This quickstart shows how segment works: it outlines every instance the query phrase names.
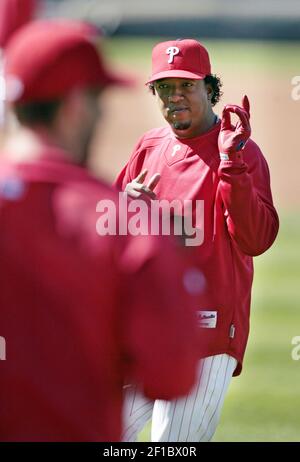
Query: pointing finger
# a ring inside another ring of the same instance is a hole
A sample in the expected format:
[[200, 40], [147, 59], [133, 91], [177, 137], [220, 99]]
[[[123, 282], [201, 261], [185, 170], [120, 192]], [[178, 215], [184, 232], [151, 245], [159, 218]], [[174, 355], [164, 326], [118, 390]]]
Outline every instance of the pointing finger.
[[250, 119], [250, 103], [248, 98], [246, 94], [245, 96], [244, 94], [242, 102], [242, 106], [247, 113]]
[[143, 172], [138, 173], [140, 174], [132, 181], [139, 183], [143, 183], [148, 172], [148, 171], [149, 170], [145, 169], [141, 171]]
[[157, 173], [153, 175], [150, 180], [147, 186], [152, 192], [158, 183], [161, 177], [159, 173]]

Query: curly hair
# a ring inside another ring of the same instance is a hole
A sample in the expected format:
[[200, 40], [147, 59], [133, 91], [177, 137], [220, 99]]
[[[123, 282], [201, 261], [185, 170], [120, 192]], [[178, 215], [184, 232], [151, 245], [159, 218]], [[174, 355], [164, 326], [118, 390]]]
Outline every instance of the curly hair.
[[[204, 81], [206, 85], [210, 85], [212, 89], [211, 103], [213, 107], [214, 106], [219, 102], [221, 97], [224, 94], [221, 90], [222, 85], [223, 85], [220, 78], [214, 74], [210, 74], [205, 77]], [[155, 87], [153, 82], [148, 84], [148, 87], [154, 96], [155, 94]]]
[[206, 85], [210, 85], [212, 89], [211, 103], [213, 107], [214, 106], [219, 102], [221, 97], [224, 94], [221, 90], [222, 85], [223, 85], [219, 77], [214, 74], [210, 74], [205, 77], [204, 81]]

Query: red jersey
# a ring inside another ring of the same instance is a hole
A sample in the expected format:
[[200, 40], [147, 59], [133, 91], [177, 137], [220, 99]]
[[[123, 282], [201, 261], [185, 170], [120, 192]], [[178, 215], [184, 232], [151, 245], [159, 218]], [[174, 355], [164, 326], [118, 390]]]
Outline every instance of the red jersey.
[[169, 241], [141, 236], [99, 236], [96, 232], [97, 213], [96, 206], [101, 199], [116, 201], [116, 194], [112, 189], [94, 178], [84, 169], [67, 162], [65, 153], [49, 153], [39, 160], [28, 163], [0, 163], [0, 250], [1, 256], [0, 279], [0, 334], [6, 345], [6, 359], [0, 361], [0, 441], [119, 441], [121, 433], [121, 417], [124, 381], [130, 377], [140, 384], [146, 396], [155, 399], [170, 399], [188, 392], [193, 383], [197, 357], [195, 345], [196, 329], [192, 310], [186, 311], [187, 296], [182, 283], [184, 267]]
[[154, 129], [145, 134], [138, 143], [128, 163], [119, 175], [115, 184], [121, 190], [147, 167], [149, 179], [154, 173], [159, 173], [161, 178], [155, 190], [158, 199], [203, 201], [204, 211], [203, 243], [196, 248], [198, 265], [203, 275], [202, 292], [199, 296], [195, 307], [205, 328], [201, 329], [202, 353], [206, 356], [226, 353], [236, 358], [239, 363], [234, 375], [240, 374], [249, 331], [250, 298], [253, 275], [253, 266], [252, 257], [261, 254], [271, 246], [278, 232], [279, 221], [272, 199], [268, 166], [258, 146], [250, 139], [243, 152], [243, 161], [220, 161], [217, 142], [220, 129], [220, 121], [203, 135], [190, 139], [177, 139], [170, 127]]

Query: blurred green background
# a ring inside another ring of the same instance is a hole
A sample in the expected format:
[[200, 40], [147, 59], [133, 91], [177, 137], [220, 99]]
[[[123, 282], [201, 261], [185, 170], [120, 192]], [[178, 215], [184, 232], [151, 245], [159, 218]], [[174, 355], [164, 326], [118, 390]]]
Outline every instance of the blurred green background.
[[[223, 104], [232, 101], [238, 102], [244, 92], [249, 95], [252, 108], [252, 119], [253, 137], [260, 146], [267, 159], [271, 172], [274, 201], [279, 211], [281, 226], [277, 241], [267, 253], [255, 259], [255, 273], [252, 302], [251, 330], [242, 375], [233, 379], [225, 403], [220, 424], [213, 441], [300, 441], [300, 362], [292, 359], [292, 338], [300, 335], [300, 213], [300, 194], [298, 176], [300, 161], [299, 125], [300, 119], [300, 101], [294, 101], [291, 96], [291, 78], [300, 74], [300, 46], [298, 42], [276, 42], [204, 40], [210, 53], [214, 71], [221, 76], [224, 83], [224, 96], [218, 109], [219, 114]], [[113, 38], [106, 42], [105, 47], [111, 61], [141, 76], [141, 82], [150, 74], [151, 48], [161, 38]], [[149, 424], [140, 435], [141, 441], [149, 441]], [[153, 116], [152, 127], [163, 121]], [[131, 122], [142, 115], [131, 113]], [[115, 166], [112, 161], [111, 174], [115, 173]], [[145, 88], [145, 99], [150, 97]], [[130, 152], [124, 154], [124, 163]], [[147, 104], [155, 106], [154, 100]]]
[[231, 387], [225, 405], [220, 425], [214, 439], [216, 441], [300, 441], [300, 361], [292, 361], [291, 352], [292, 348], [291, 341], [292, 337], [300, 335], [300, 312], [299, 308], [300, 256], [299, 238], [300, 232], [300, 219], [296, 216], [282, 214], [281, 219], [281, 229], [277, 240], [272, 249], [264, 255], [255, 259], [255, 278], [252, 302], [252, 314], [251, 331], [242, 375], [232, 381]]

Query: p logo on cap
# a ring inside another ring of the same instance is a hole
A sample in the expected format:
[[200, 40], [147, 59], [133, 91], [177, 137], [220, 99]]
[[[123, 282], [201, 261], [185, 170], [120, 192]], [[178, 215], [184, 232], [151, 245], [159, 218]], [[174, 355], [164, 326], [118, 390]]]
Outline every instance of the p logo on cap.
[[[157, 80], [167, 78], [201, 79], [204, 79], [206, 76], [211, 74], [211, 69], [209, 56], [207, 50], [201, 43], [194, 39], [180, 39], [157, 43], [152, 51], [152, 75], [146, 83], [148, 84]], [[167, 54], [169, 58], [165, 58]]]
[[174, 58], [174, 56], [178, 55], [180, 50], [179, 49], [178, 47], [174, 46], [167, 48], [166, 53], [167, 54], [169, 55], [168, 63], [171, 64], [173, 62]]

